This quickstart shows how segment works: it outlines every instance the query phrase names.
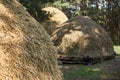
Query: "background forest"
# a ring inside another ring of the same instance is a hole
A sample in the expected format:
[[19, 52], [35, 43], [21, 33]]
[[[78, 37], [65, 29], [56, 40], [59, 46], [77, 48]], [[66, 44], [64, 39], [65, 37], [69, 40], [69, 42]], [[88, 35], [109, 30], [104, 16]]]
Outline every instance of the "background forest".
[[68, 17], [69, 18], [70, 18], [80, 15], [87, 16], [94, 20], [95, 21], [103, 27], [108, 33], [111, 37], [113, 42], [115, 45], [119, 45], [120, 43], [120, 0], [19, 0], [27, 9], [30, 14], [40, 22], [48, 20], [50, 15], [48, 14], [45, 13], [47, 12], [40, 10], [46, 6], [51, 6], [56, 7], [63, 11]]

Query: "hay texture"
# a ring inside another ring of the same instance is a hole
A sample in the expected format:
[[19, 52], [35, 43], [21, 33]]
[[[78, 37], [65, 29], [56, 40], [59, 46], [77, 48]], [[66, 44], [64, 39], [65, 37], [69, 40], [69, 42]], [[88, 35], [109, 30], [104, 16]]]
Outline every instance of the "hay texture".
[[48, 7], [41, 9], [45, 11], [50, 14], [51, 14], [50, 20], [49, 20], [45, 22], [41, 23], [45, 29], [48, 33], [50, 35], [53, 33], [56, 28], [57, 27], [61, 24], [67, 21], [68, 19], [66, 15], [60, 10], [56, 8], [52, 7]]
[[114, 54], [113, 45], [111, 40], [106, 31], [99, 25], [94, 22], [94, 21], [87, 17], [79, 16], [74, 18], [73, 18], [63, 24], [58, 28], [57, 28], [53, 34], [51, 39], [53, 40], [54, 44], [57, 48], [60, 56], [65, 57], [73, 57], [82, 58], [86, 56], [88, 56], [94, 58], [99, 57], [97, 58], [102, 58], [110, 56], [114, 56]]
[[28, 14], [22, 5], [17, 2], [19, 1], [11, 0], [0, 0], [0, 80], [62, 80], [60, 71], [58, 69], [56, 57], [56, 52], [53, 46], [52, 47], [52, 43], [50, 40], [50, 38], [43, 28], [39, 26], [40, 24], [33, 18]]
[[54, 32], [58, 25], [59, 24], [54, 21], [49, 20], [47, 21], [46, 21], [42, 23], [41, 24], [50, 36], [51, 36], [53, 32]]
[[57, 22], [59, 24], [61, 24], [67, 21], [68, 19], [66, 15], [60, 10], [56, 8], [52, 7], [48, 7], [41, 9], [51, 14], [53, 15], [50, 17], [50, 20]]

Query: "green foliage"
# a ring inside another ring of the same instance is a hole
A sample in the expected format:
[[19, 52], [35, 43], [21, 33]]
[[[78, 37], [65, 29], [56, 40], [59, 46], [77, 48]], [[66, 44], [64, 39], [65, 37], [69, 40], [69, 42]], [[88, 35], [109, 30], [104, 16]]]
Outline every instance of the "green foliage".
[[63, 3], [59, 1], [56, 1], [56, 3], [55, 1], [53, 5], [58, 8], [60, 8], [60, 9], [65, 7], [66, 8], [74, 7], [71, 5], [69, 4], [71, 3], [67, 2]]
[[24, 6], [28, 9], [27, 10], [31, 15], [32, 16], [38, 21], [41, 22], [47, 20], [48, 20], [50, 15], [45, 12], [46, 11], [40, 10], [48, 3], [52, 3], [55, 1], [53, 0], [19, 0], [20, 3], [24, 5], [22, 6]]

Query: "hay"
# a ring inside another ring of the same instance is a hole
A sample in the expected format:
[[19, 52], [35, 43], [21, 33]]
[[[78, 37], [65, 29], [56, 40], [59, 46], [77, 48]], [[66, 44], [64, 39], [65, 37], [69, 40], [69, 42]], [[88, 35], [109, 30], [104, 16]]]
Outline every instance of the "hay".
[[56, 8], [52, 7], [49, 7], [41, 9], [45, 11], [46, 11], [51, 14], [52, 14], [52, 17], [50, 19], [53, 21], [58, 22], [56, 23], [61, 24], [67, 21], [69, 19], [67, 17], [63, 12]]
[[14, 0], [0, 0], [0, 80], [62, 80], [60, 71], [58, 69], [56, 57], [56, 52], [51, 41], [50, 42], [50, 38], [43, 28], [39, 26], [40, 24], [26, 12], [23, 6], [16, 1]]
[[48, 33], [50, 35], [53, 33], [56, 28], [57, 27], [61, 24], [67, 21], [69, 19], [67, 17], [63, 12], [56, 8], [52, 7], [49, 7], [41, 9], [45, 11], [46, 11], [46, 12], [51, 14], [52, 16], [51, 15], [50, 20], [45, 22], [41, 23], [45, 29]]
[[52, 34], [55, 30], [58, 25], [59, 24], [54, 21], [49, 20], [47, 21], [46, 21], [42, 23], [41, 24], [50, 36], [52, 35]]
[[98, 57], [98, 58], [102, 59], [106, 57], [114, 56], [113, 44], [110, 38], [105, 30], [99, 25], [94, 22], [94, 21], [87, 17], [79, 16], [78, 17], [74, 17], [76, 18], [71, 19], [63, 24], [58, 28], [55, 31], [52, 35], [51, 39], [53, 40], [54, 44], [57, 48], [60, 56], [65, 57], [70, 57], [83, 58], [88, 56], [94, 58]]

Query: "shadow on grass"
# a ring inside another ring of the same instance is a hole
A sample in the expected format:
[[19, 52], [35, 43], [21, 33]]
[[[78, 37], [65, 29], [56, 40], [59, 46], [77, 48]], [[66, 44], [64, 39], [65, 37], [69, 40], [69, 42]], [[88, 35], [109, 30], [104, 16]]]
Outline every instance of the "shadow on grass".
[[65, 80], [85, 80], [83, 79], [88, 80], [97, 80], [101, 79], [102, 76], [106, 74], [106, 71], [103, 69], [99, 67], [97, 67], [94, 65], [87, 66], [85, 65], [76, 65], [78, 66], [74, 65], [68, 66], [67, 65], [62, 68], [62, 69], [64, 76]]

